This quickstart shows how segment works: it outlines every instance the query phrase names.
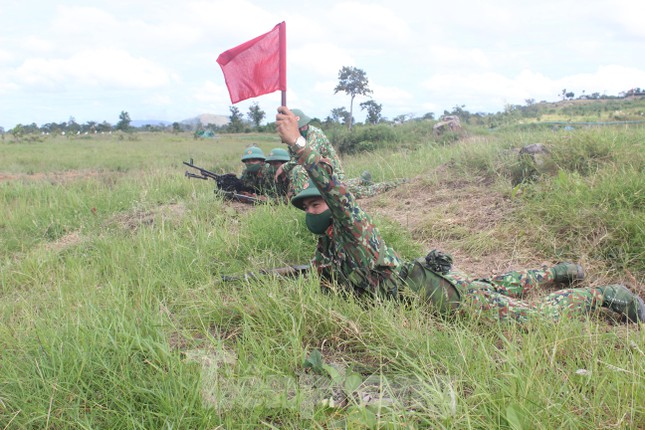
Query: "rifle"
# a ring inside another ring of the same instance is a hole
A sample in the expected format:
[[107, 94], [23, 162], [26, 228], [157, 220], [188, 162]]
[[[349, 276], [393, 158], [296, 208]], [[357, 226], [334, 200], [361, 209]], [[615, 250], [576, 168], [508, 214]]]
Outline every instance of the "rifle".
[[244, 203], [253, 204], [259, 204], [264, 203], [264, 201], [256, 197], [244, 195], [245, 194], [240, 194], [230, 191], [225, 191], [220, 189], [216, 189], [213, 191], [217, 194], [221, 194], [225, 199]]
[[192, 157], [189, 162], [183, 161], [183, 164], [199, 171], [199, 175], [185, 170], [185, 176], [189, 178], [193, 178], [205, 180], [212, 179], [216, 182], [217, 188], [215, 192], [221, 191], [224, 197], [230, 200], [254, 204], [262, 203], [263, 201], [255, 197], [248, 196], [243, 194], [244, 192], [248, 193], [255, 194], [256, 190], [247, 186], [238, 178], [233, 173], [223, 174], [217, 174], [198, 166], [194, 165]]
[[296, 265], [290, 266], [272, 269], [262, 269], [257, 274], [253, 272], [247, 272], [242, 275], [237, 276], [235, 275], [222, 275], [222, 281], [227, 282], [233, 282], [242, 280], [246, 281], [259, 278], [261, 276], [274, 275], [274, 276], [294, 278], [300, 275], [304, 275], [308, 273], [310, 269], [310, 265]]

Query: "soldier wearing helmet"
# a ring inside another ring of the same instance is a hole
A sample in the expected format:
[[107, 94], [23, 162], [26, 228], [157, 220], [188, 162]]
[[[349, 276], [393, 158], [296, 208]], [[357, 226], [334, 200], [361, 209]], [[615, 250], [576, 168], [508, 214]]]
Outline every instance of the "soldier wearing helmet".
[[358, 205], [355, 198], [315, 148], [303, 143], [298, 133], [297, 118], [287, 107], [281, 106], [276, 117], [276, 128], [283, 142], [289, 144], [299, 164], [307, 170], [310, 179], [302, 191], [292, 198], [292, 204], [306, 213], [305, 219], [308, 229], [319, 237], [312, 264], [322, 279], [358, 296], [393, 298], [404, 297], [412, 292], [439, 311], [447, 313], [473, 313], [483, 318], [498, 321], [515, 321], [521, 323], [537, 318], [557, 321], [561, 318], [584, 314], [603, 307], [622, 315], [632, 322], [645, 322], [645, 302], [623, 285], [614, 285], [562, 289], [531, 302], [521, 299], [528, 291], [546, 285], [567, 286], [584, 279], [583, 267], [573, 263], [561, 263], [554, 266], [501, 274], [488, 279], [476, 279], [453, 268], [451, 255], [434, 250], [425, 257], [409, 261], [403, 260], [384, 240], [371, 218]]
[[[321, 156], [327, 159], [327, 161], [332, 167], [336, 175], [340, 180], [344, 180], [345, 175], [339, 158], [334, 148], [322, 130], [310, 124], [312, 119], [299, 109], [293, 109], [292, 112], [296, 116], [298, 124], [298, 131], [304, 142], [311, 147], [316, 149]], [[307, 171], [297, 163], [293, 149], [289, 147], [290, 160], [280, 167], [276, 173], [276, 177], [283, 172], [287, 174], [290, 182], [289, 189], [289, 195], [292, 196], [298, 193], [307, 184], [308, 178]]]
[[287, 150], [283, 148], [274, 148], [269, 153], [266, 160], [268, 167], [269, 176], [274, 179], [275, 193], [275, 197], [286, 197], [289, 190], [289, 184], [290, 182], [289, 177], [286, 173], [282, 172], [278, 175], [278, 170], [282, 165], [290, 160], [290, 156]]
[[[269, 172], [268, 166], [265, 162], [266, 158], [261, 148], [254, 146], [250, 146], [244, 150], [241, 160], [244, 164], [244, 169], [239, 179], [246, 186], [255, 190], [255, 196], [270, 194], [273, 188], [273, 179]], [[249, 195], [253, 196], [253, 193], [242, 193]]]

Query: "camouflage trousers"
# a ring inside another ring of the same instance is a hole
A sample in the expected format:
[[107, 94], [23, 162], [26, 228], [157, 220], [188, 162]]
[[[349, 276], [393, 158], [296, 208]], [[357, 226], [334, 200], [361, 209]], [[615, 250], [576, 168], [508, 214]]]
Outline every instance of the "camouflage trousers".
[[370, 181], [368, 183], [360, 178], [353, 178], [346, 181], [347, 189], [353, 194], [356, 199], [367, 198], [384, 192], [394, 188], [407, 181], [406, 179], [402, 179], [393, 181], [387, 181], [375, 183]]
[[444, 274], [438, 274], [425, 267], [423, 258], [413, 262], [402, 273], [405, 283], [424, 300], [431, 303], [441, 311], [475, 312], [479, 317], [489, 320], [525, 322], [534, 318], [540, 318], [556, 321], [567, 315], [583, 315], [601, 306], [603, 302], [602, 290], [595, 288], [572, 288], [558, 290], [539, 298], [524, 300], [528, 294], [544, 287], [554, 287], [554, 272], [549, 268], [545, 267], [520, 271], [513, 271], [497, 275], [489, 279], [475, 279], [457, 270], [451, 270]]

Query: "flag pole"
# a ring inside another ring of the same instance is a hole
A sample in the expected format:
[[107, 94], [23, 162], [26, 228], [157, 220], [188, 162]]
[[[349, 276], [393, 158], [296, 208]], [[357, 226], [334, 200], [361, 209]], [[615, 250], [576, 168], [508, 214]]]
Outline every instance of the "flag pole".
[[280, 51], [280, 77], [282, 89], [281, 94], [281, 106], [287, 106], [286, 91], [287, 88], [286, 83], [286, 23], [284, 20], [281, 24], [279, 35]]

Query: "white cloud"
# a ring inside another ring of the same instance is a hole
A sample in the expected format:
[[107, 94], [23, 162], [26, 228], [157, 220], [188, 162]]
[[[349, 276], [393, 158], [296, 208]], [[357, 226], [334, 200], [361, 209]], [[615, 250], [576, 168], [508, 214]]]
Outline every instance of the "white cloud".
[[342, 43], [357, 47], [365, 45], [372, 47], [377, 46], [383, 49], [407, 43], [412, 38], [412, 33], [407, 23], [396, 15], [397, 9], [392, 9], [372, 3], [348, 2], [340, 2], [331, 7], [329, 14], [329, 24], [334, 30], [330, 36], [334, 37], [336, 43]]
[[432, 63], [437, 66], [455, 68], [466, 68], [470, 70], [475, 69], [489, 69], [491, 66], [491, 62], [486, 55], [481, 49], [463, 48], [456, 46], [437, 45], [429, 48], [428, 56], [432, 59]]
[[4, 63], [8, 63], [13, 60], [14, 56], [13, 53], [7, 50], [0, 48], [0, 66]]
[[207, 81], [196, 90], [193, 95], [193, 98], [202, 105], [215, 105], [219, 104], [224, 105], [230, 105], [230, 99], [226, 86], [218, 84], [212, 81]]
[[618, 24], [618, 28], [621, 28], [638, 39], [645, 39], [645, 26], [643, 23], [643, 3], [639, 0], [615, 0], [610, 8], [605, 11], [611, 20]]
[[[314, 77], [336, 77], [340, 69], [344, 66], [351, 66], [355, 63], [351, 56], [341, 47], [327, 43], [319, 43], [317, 44], [308, 44], [299, 48], [289, 49], [287, 56], [287, 61], [307, 73], [314, 75]], [[303, 73], [299, 70], [298, 73]]]
[[538, 73], [526, 70], [513, 77], [508, 77], [495, 72], [456, 74], [436, 74], [421, 85], [430, 91], [428, 97], [454, 104], [462, 104], [468, 99], [467, 110], [490, 112], [502, 110], [505, 104], [524, 104], [527, 99], [535, 99], [536, 101], [557, 99], [563, 88], [573, 92], [578, 96], [584, 91], [588, 94], [595, 92], [611, 94], [615, 95], [625, 90], [636, 87], [641, 87], [645, 80], [645, 71], [633, 68], [613, 65], [599, 67], [594, 73], [575, 74], [557, 79], [550, 78]]
[[155, 94], [151, 96], [146, 98], [146, 102], [148, 105], [161, 107], [170, 106], [172, 103], [172, 99], [170, 96], [162, 94]]
[[56, 59], [30, 58], [14, 71], [13, 76], [14, 81], [20, 85], [55, 91], [66, 89], [77, 89], [82, 86], [106, 89], [112, 88], [125, 89], [149, 89], [167, 85], [176, 78], [160, 66], [146, 59], [133, 57], [125, 51], [110, 49], [80, 52], [66, 59]]
[[413, 95], [409, 92], [403, 89], [396, 87], [377, 85], [371, 85], [373, 92], [372, 98], [379, 104], [397, 107], [409, 105], [414, 99]]

